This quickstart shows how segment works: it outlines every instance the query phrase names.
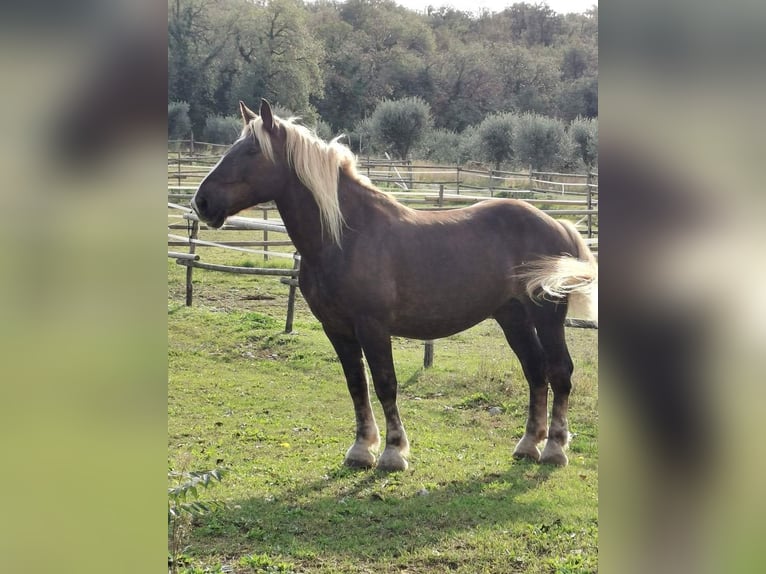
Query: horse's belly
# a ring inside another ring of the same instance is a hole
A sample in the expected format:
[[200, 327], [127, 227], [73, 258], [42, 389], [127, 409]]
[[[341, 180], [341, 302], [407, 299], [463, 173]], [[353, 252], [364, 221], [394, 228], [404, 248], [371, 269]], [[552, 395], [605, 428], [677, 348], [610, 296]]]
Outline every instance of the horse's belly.
[[416, 309], [397, 313], [390, 326], [392, 335], [416, 339], [435, 339], [450, 336], [472, 327], [492, 315], [508, 299], [488, 298], [468, 305], [447, 304], [438, 306], [426, 304]]

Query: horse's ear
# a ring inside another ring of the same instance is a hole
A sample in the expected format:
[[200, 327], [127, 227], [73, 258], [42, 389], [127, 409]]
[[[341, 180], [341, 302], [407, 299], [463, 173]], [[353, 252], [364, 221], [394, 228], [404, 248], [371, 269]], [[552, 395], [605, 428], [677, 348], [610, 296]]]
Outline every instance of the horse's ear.
[[261, 99], [260, 114], [265, 130], [270, 133], [273, 132], [275, 126], [271, 106], [266, 99]]
[[258, 116], [254, 112], [247, 107], [244, 102], [240, 100], [239, 103], [240, 110], [243, 120], [246, 125], [252, 120]]

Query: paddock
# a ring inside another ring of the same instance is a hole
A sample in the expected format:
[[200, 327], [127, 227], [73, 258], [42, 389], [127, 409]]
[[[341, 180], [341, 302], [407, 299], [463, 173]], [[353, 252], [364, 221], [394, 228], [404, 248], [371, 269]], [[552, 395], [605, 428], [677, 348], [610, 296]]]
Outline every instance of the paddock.
[[[597, 330], [567, 329], [576, 372], [569, 416], [574, 436], [569, 448], [570, 464], [565, 468], [551, 468], [511, 458], [512, 438], [523, 434], [528, 392], [521, 369], [494, 321], [487, 321], [459, 335], [437, 341], [434, 367], [424, 370], [422, 342], [396, 338], [392, 347], [401, 383], [401, 403], [415, 451], [410, 472], [393, 475], [348, 470], [339, 465], [350, 436], [348, 392], [332, 348], [301, 297], [297, 297], [293, 335], [283, 333], [288, 290], [276, 277], [195, 270], [195, 299], [193, 307], [185, 306], [185, 268], [168, 259], [168, 462], [173, 469], [230, 468], [233, 472], [203, 496], [227, 501], [229, 508], [197, 520], [191, 536], [196, 564], [245, 571], [239, 561], [267, 556], [272, 562], [292, 565], [285, 572], [444, 572], [454, 563], [488, 571], [507, 571], [509, 564], [521, 572], [590, 571], [597, 570], [598, 510], [598, 359]], [[219, 249], [207, 247], [201, 256], [215, 262], [232, 256]], [[263, 256], [242, 254], [261, 265]]]
[[[440, 340], [436, 362], [424, 370], [422, 342], [394, 338], [394, 359], [400, 375], [400, 398], [416, 452], [409, 472], [392, 476], [371, 470], [357, 471], [338, 466], [352, 430], [348, 420], [349, 399], [337, 357], [301, 297], [295, 298], [294, 328], [288, 333], [282, 328], [289, 292], [278, 276], [231, 272], [187, 264], [280, 270], [288, 281], [295, 261], [292, 247], [247, 243], [279, 240], [279, 230], [207, 229], [197, 226], [195, 242], [181, 242], [192, 235], [195, 222], [174, 209], [173, 226], [168, 265], [169, 383], [169, 466], [192, 469], [223, 467], [236, 469], [212, 494], [229, 506], [199, 520], [191, 533], [196, 564], [236, 571], [254, 565], [290, 572], [395, 572], [408, 571], [439, 572], [467, 566], [484, 571], [593, 571], [597, 570], [598, 422], [598, 351], [594, 329], [567, 329], [576, 374], [569, 415], [574, 435], [569, 447], [570, 465], [563, 469], [512, 460], [511, 439], [523, 435], [528, 391], [520, 366], [494, 321], [485, 321], [463, 333]], [[445, 207], [453, 194], [446, 188], [423, 197], [437, 209]], [[194, 306], [185, 305], [187, 272], [193, 270]], [[278, 225], [275, 212], [261, 218], [260, 208], [241, 215]], [[462, 201], [473, 200], [461, 186]]]

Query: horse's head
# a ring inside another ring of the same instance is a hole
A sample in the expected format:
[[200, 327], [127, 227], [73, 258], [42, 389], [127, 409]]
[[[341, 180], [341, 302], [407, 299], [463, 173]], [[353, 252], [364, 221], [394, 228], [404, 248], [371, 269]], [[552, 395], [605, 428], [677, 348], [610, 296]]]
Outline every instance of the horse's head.
[[[227, 217], [254, 205], [276, 199], [286, 180], [287, 175], [286, 164], [280, 156], [285, 148], [277, 143], [280, 138], [280, 124], [273, 115], [270, 105], [266, 100], [262, 100], [260, 108], [260, 117], [248, 108], [240, 100], [240, 111], [245, 125], [241, 135], [203, 180], [191, 201], [191, 206], [203, 221], [216, 228], [221, 227]], [[268, 134], [268, 138], [257, 138], [255, 129]], [[272, 141], [278, 145], [271, 146]]]

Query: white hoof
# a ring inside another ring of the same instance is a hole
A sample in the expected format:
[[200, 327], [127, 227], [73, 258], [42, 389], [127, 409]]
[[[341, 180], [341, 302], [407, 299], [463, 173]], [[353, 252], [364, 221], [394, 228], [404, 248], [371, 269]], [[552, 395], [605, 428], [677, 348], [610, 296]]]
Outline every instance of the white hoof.
[[537, 441], [530, 435], [525, 434], [516, 446], [513, 453], [513, 457], [518, 460], [527, 458], [536, 462], [539, 461], [541, 456], [540, 451], [537, 446]]
[[408, 463], [399, 451], [399, 450], [395, 448], [387, 447], [379, 459], [377, 469], [388, 472], [405, 471], [408, 467]]
[[559, 443], [554, 440], [549, 439], [546, 444], [539, 461], [544, 464], [548, 464], [565, 467], [568, 463], [568, 458], [564, 451], [563, 447]]
[[367, 444], [360, 442], [355, 442], [348, 450], [345, 456], [344, 463], [347, 466], [353, 468], [371, 468], [375, 466], [375, 459], [374, 452], [377, 450], [378, 442], [371, 444]]

